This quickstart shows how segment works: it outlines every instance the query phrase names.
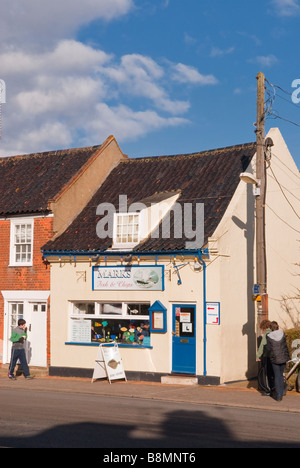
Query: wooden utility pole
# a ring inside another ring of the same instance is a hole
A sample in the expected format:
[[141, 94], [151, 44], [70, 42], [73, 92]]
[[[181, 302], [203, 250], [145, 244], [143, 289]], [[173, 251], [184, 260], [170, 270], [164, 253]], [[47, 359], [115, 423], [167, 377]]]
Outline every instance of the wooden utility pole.
[[258, 285], [261, 298], [261, 302], [258, 302], [258, 320], [259, 324], [263, 319], [268, 319], [268, 306], [267, 283], [266, 252], [265, 229], [265, 209], [266, 187], [266, 173], [265, 150], [265, 78], [263, 73], [259, 72], [257, 78], [257, 107], [256, 140], [257, 144], [256, 159], [256, 177], [260, 182], [260, 194], [256, 196], [256, 280]]

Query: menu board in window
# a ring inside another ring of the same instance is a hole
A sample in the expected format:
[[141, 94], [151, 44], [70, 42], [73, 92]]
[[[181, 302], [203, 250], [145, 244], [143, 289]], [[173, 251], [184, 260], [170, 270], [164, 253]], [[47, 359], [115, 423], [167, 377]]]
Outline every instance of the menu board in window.
[[91, 320], [80, 320], [74, 319], [76, 320], [71, 320], [71, 341], [77, 343], [87, 343], [91, 342]]

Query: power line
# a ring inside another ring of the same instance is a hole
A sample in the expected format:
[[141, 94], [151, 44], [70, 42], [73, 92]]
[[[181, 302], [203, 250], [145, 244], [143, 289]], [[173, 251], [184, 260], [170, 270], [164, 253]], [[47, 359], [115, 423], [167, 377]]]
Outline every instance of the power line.
[[266, 89], [267, 95], [268, 93], [269, 98], [266, 102], [267, 107], [265, 113], [266, 116], [272, 117], [275, 119], [279, 119], [286, 122], [291, 124], [300, 128], [300, 124], [289, 119], [281, 116], [276, 110], [273, 110], [273, 104], [277, 96], [282, 99], [286, 101], [291, 103], [292, 105], [296, 104], [291, 101], [289, 101], [276, 92], [276, 89], [278, 89], [287, 95], [292, 96], [293, 93], [284, 89], [280, 86], [270, 83], [265, 77], [265, 80], [271, 87], [273, 91], [273, 95], [271, 95], [270, 90]]
[[290, 228], [296, 232], [300, 234], [300, 231], [296, 229], [293, 227], [278, 215], [266, 202], [266, 207], [268, 207], [282, 222]]
[[278, 115], [273, 112], [269, 112], [269, 116], [270, 115], [274, 117], [274, 119], [279, 119], [292, 124], [295, 126], [299, 127], [300, 129], [300, 124], [299, 124], [295, 122], [280, 116], [281, 115]]
[[285, 194], [282, 187], [275, 174], [270, 164], [269, 168], [272, 173], [272, 174], [280, 189], [284, 197], [294, 212], [299, 219], [300, 217], [291, 203]]
[[287, 169], [291, 172], [291, 174], [297, 178], [298, 181], [299, 178], [299, 173], [295, 174], [295, 173], [290, 167], [285, 164], [279, 156], [273, 152], [273, 149], [271, 153], [272, 157], [275, 156], [280, 163]]

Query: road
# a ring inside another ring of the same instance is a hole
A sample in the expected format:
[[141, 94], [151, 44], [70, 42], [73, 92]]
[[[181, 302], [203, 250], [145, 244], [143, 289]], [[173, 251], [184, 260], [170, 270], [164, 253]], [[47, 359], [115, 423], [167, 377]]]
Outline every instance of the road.
[[182, 449], [213, 448], [258, 448], [263, 447], [300, 448], [300, 414], [298, 413], [202, 404], [183, 402], [174, 402], [115, 396], [104, 396], [75, 393], [60, 393], [53, 391], [36, 391], [32, 390], [11, 388], [0, 388], [0, 447], [37, 448], [59, 448], [160, 449], [168, 448], [178, 451]]

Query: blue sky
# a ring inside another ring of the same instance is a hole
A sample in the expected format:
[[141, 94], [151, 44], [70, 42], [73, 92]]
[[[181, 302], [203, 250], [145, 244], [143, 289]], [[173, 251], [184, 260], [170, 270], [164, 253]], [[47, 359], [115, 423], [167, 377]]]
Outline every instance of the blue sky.
[[272, 108], [266, 122], [266, 130], [274, 126], [279, 127], [296, 162], [300, 166], [299, 136], [300, 126], [300, 102], [292, 103], [292, 81], [300, 79], [299, 50], [300, 2], [296, 0], [213, 0], [206, 2], [199, 0], [84, 0], [54, 0], [50, 2], [31, 0], [0, 0], [0, 78], [6, 83], [6, 103], [2, 105], [2, 137], [0, 141], [0, 156], [99, 144], [111, 134], [115, 136], [123, 152], [133, 157], [194, 152], [247, 142], [255, 141], [254, 124], [256, 117], [256, 76], [259, 71], [263, 72], [268, 80], [266, 98], [272, 96]]

